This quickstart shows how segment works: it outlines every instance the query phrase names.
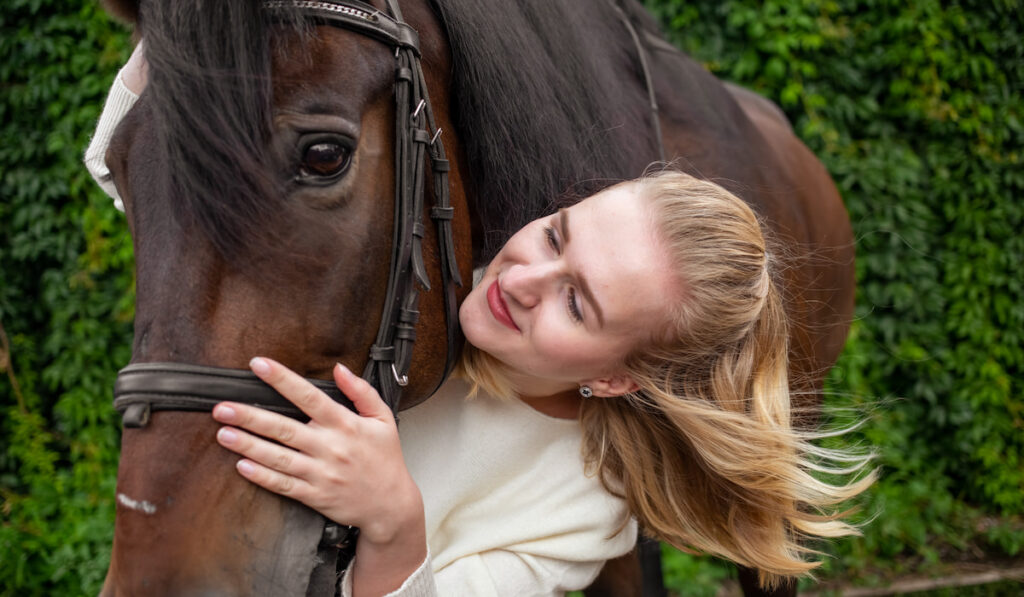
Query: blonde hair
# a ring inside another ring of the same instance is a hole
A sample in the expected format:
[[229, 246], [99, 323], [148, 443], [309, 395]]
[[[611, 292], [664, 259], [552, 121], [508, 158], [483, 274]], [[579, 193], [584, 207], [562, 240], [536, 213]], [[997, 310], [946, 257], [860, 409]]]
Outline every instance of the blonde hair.
[[[585, 400], [582, 407], [583, 449], [589, 467], [599, 475], [606, 488], [624, 497], [646, 534], [684, 550], [710, 553], [758, 570], [761, 584], [769, 588], [787, 577], [804, 575], [821, 563], [804, 559], [815, 551], [805, 545], [807, 538], [844, 536], [858, 533], [833, 507], [863, 491], [874, 479], [873, 471], [862, 475], [870, 457], [813, 446], [814, 434], [791, 428], [787, 321], [774, 275], [776, 268], [758, 218], [744, 202], [718, 185], [667, 169], [630, 182], [648, 202], [653, 223], [676, 274], [682, 295], [662, 332], [636, 348], [623, 364], [640, 389], [620, 398]], [[460, 371], [474, 383], [498, 395], [515, 395], [503, 366], [484, 352], [468, 347]], [[844, 485], [833, 485], [815, 478], [811, 472], [858, 477]]]

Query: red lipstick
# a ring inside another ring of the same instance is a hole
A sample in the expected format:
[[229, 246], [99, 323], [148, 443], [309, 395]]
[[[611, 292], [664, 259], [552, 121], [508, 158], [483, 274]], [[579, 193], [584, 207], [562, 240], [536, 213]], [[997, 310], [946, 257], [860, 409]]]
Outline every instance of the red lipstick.
[[490, 286], [487, 291], [487, 301], [492, 314], [499, 322], [516, 331], [520, 331], [518, 327], [512, 319], [509, 312], [507, 305], [502, 296], [500, 287], [496, 279]]

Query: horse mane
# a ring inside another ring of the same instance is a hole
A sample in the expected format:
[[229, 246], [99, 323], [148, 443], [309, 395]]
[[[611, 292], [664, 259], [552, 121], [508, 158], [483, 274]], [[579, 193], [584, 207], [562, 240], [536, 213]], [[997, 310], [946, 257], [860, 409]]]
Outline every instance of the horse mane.
[[639, 176], [660, 155], [650, 124], [649, 102], [644, 81], [638, 73], [636, 49], [611, 1], [546, 0], [539, 2], [520, 2], [468, 0], [437, 0], [437, 6], [448, 35], [453, 60], [452, 87], [453, 116], [470, 166], [469, 196], [483, 229], [483, 246], [474, 248], [478, 264], [490, 260], [511, 234], [534, 219], [617, 182]]

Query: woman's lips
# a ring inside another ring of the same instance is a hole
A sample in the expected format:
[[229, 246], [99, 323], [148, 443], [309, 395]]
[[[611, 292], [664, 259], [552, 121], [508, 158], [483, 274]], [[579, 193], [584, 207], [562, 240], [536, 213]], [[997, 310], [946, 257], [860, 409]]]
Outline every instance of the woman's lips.
[[487, 291], [487, 301], [492, 314], [499, 322], [516, 331], [520, 331], [518, 327], [512, 319], [508, 310], [507, 305], [501, 295], [500, 287], [496, 279], [490, 286]]

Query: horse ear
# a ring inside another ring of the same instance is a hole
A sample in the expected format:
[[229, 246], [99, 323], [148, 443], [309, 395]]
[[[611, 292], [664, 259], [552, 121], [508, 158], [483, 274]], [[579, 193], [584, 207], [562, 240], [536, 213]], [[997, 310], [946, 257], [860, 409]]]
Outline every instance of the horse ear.
[[106, 12], [115, 18], [130, 24], [136, 24], [139, 10], [139, 0], [102, 0], [102, 4]]

